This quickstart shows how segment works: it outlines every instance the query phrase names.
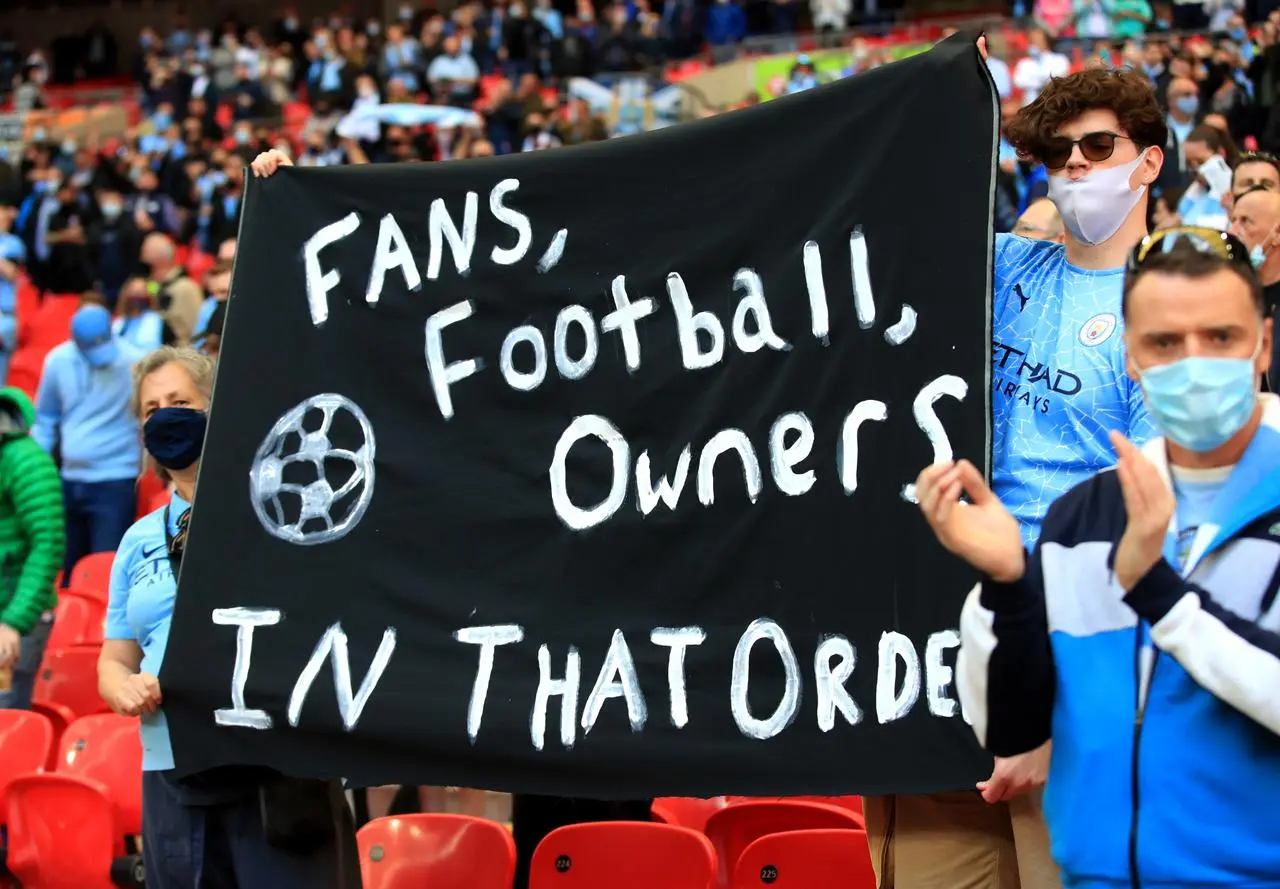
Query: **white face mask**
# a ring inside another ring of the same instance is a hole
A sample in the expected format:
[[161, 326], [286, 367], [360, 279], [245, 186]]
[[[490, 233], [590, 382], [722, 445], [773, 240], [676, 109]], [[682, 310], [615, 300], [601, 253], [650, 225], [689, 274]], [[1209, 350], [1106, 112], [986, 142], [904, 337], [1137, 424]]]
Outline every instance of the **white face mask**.
[[1075, 239], [1086, 245], [1093, 246], [1107, 241], [1119, 230], [1146, 191], [1145, 183], [1135, 190], [1130, 188], [1130, 177], [1143, 161], [1149, 149], [1144, 149], [1140, 155], [1131, 162], [1110, 168], [1098, 169], [1075, 181], [1062, 174], [1049, 176], [1048, 195], [1058, 209], [1066, 229]]

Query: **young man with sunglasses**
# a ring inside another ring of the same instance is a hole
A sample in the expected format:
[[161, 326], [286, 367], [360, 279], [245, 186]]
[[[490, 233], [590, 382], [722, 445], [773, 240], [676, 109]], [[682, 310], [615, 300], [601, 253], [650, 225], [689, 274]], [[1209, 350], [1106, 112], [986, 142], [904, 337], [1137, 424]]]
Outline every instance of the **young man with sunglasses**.
[[[1006, 137], [1022, 155], [1044, 164], [1049, 173], [1048, 195], [1059, 211], [1066, 232], [1064, 244], [997, 234], [995, 244], [992, 341], [993, 489], [1018, 522], [1026, 545], [1034, 544], [1048, 506], [1072, 487], [1115, 462], [1116, 455], [1108, 434], [1114, 429], [1139, 442], [1153, 433], [1138, 385], [1126, 376], [1121, 327], [1121, 299], [1125, 259], [1146, 234], [1148, 192], [1160, 173], [1167, 136], [1165, 117], [1146, 78], [1138, 72], [1096, 69], [1052, 80], [1038, 97], [1005, 126]], [[1048, 743], [1043, 748], [996, 760], [994, 773], [974, 791], [866, 799], [864, 807], [872, 857], [883, 889], [1017, 889], [1052, 889], [1059, 881], [1050, 855], [1038, 795], [1049, 765]]]
[[1243, 244], [1220, 231], [1174, 229], [1158, 232], [1135, 249], [1124, 296], [1126, 371], [1141, 387], [1162, 435], [1140, 449], [1117, 430], [1110, 433], [1120, 458], [1115, 470], [1101, 470], [1050, 506], [1038, 544], [1027, 554], [1019, 524], [967, 460], [928, 467], [917, 481], [921, 509], [941, 542], [984, 575], [963, 608], [956, 682], [963, 707], [981, 743], [997, 755], [1016, 755], [1053, 741], [1054, 753], [1045, 810], [1057, 860], [1069, 885], [1083, 889], [1141, 886], [1280, 886], [1280, 853], [1271, 816], [1280, 786], [1280, 538], [1280, 397], [1256, 391], [1271, 354], [1272, 327]]

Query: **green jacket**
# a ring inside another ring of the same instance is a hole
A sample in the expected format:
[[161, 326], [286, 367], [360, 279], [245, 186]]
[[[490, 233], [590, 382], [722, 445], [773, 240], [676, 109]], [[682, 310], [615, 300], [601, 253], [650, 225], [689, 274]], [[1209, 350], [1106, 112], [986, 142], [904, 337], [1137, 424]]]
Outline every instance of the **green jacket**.
[[0, 388], [0, 622], [26, 635], [37, 625], [43, 613], [54, 608], [57, 602], [55, 578], [63, 563], [65, 548], [65, 529], [62, 485], [56, 465], [50, 455], [28, 435], [35, 418], [34, 407], [29, 397], [19, 388]]

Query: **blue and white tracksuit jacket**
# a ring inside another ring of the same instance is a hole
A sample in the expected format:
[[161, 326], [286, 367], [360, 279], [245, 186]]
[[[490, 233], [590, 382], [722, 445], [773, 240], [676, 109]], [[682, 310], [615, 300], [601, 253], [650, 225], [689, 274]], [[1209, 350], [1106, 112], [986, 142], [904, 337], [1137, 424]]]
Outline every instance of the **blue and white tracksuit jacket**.
[[[1280, 568], [1280, 397], [1267, 395], [1260, 428], [1215, 500], [1213, 519], [1200, 526], [1184, 570], [1174, 569], [1176, 534], [1171, 532], [1164, 558], [1126, 594], [1111, 572], [1113, 554], [1127, 522], [1118, 476], [1108, 469], [1074, 488], [1051, 506], [1023, 579], [1011, 585], [985, 580], [971, 593], [963, 609], [957, 683], [964, 712], [985, 748], [999, 757], [1031, 751], [1053, 738], [1052, 758], [1044, 803], [1053, 853], [1068, 889], [1128, 887], [1280, 887]], [[1169, 480], [1163, 439], [1156, 438], [1142, 450]]]

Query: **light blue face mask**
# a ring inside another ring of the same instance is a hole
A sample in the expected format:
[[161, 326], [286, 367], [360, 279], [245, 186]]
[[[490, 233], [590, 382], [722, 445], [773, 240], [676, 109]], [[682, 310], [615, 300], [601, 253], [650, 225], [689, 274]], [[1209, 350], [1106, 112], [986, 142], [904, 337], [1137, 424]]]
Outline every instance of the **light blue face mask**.
[[1266, 262], [1267, 256], [1263, 250], [1261, 244], [1256, 244], [1251, 248], [1249, 256], [1251, 264], [1254, 269], [1258, 269]]
[[1196, 453], [1209, 452], [1225, 444], [1249, 422], [1257, 404], [1259, 375], [1254, 365], [1262, 344], [1261, 337], [1253, 355], [1247, 359], [1202, 357], [1195, 356], [1140, 371], [1140, 379], [1147, 406], [1156, 424], [1170, 441]]

